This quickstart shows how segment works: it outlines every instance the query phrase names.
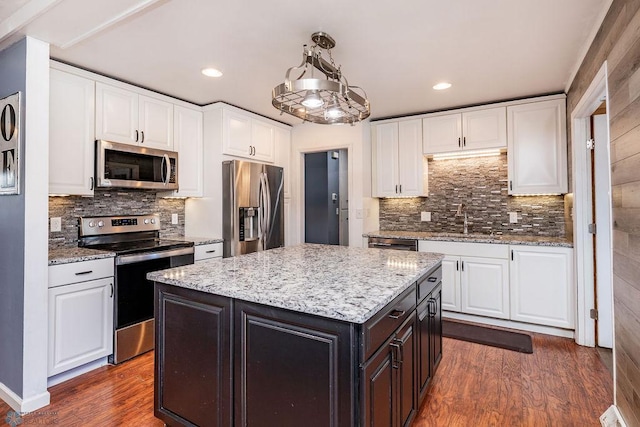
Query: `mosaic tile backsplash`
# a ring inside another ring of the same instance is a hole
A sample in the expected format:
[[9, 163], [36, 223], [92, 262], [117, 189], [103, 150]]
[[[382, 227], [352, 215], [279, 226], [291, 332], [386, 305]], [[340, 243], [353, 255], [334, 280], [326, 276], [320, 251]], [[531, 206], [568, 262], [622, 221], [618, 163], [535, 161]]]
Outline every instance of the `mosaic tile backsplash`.
[[[49, 197], [49, 217], [62, 217], [62, 232], [49, 232], [49, 248], [77, 246], [78, 236], [78, 217], [89, 216], [159, 213], [161, 222], [161, 237], [184, 236], [185, 206], [185, 199], [162, 198], [154, 192], [146, 190], [100, 189], [96, 189], [93, 197], [81, 197], [77, 196], [61, 197]], [[178, 225], [171, 224], [171, 217], [174, 213], [178, 214]]]
[[[465, 204], [468, 218], [468, 233], [520, 234], [565, 237], [565, 209], [563, 196], [538, 196], [516, 197], [508, 196], [507, 154], [498, 156], [436, 161], [429, 161], [429, 198], [380, 199], [380, 229], [392, 231], [417, 231], [463, 233], [464, 216], [455, 216], [460, 203]], [[421, 222], [421, 211], [431, 212], [431, 222]], [[509, 223], [509, 212], [517, 212], [518, 222], [513, 224]]]

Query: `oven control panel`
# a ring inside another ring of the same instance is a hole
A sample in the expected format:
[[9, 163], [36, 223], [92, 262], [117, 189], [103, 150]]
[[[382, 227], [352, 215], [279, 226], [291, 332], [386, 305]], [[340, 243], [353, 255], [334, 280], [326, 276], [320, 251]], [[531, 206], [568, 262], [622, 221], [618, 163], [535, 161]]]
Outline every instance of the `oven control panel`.
[[103, 217], [83, 217], [79, 218], [79, 233], [80, 237], [143, 231], [151, 231], [160, 230], [160, 219], [159, 214], [152, 214], [148, 215], [107, 216]]

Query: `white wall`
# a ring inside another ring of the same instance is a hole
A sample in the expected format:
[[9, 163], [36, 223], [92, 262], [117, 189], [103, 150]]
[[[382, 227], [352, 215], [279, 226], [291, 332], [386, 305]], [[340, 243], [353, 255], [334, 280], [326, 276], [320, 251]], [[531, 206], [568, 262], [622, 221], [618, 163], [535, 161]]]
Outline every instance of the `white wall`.
[[302, 243], [304, 239], [304, 157], [304, 153], [346, 148], [348, 152], [349, 210], [349, 245], [359, 247], [363, 245], [362, 233], [378, 230], [378, 199], [371, 198], [371, 160], [370, 123], [366, 121], [355, 126], [343, 125], [322, 125], [307, 123], [296, 125], [292, 129], [291, 172], [292, 194], [291, 217], [293, 234], [292, 243]]

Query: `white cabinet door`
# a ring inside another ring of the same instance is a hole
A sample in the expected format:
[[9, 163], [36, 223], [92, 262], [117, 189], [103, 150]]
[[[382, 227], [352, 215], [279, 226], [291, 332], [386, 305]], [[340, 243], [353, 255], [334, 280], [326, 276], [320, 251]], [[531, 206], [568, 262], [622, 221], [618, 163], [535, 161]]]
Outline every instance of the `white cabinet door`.
[[568, 191], [567, 174], [566, 109], [564, 99], [559, 99], [512, 106], [507, 108], [508, 122], [508, 163], [509, 195], [528, 194], [562, 194]]
[[96, 85], [96, 139], [108, 140], [109, 141], [133, 144], [137, 144], [140, 138], [138, 127], [138, 95], [129, 91], [97, 82]]
[[174, 150], [178, 152], [178, 178], [179, 190], [169, 194], [179, 197], [203, 197], [203, 115], [201, 111], [190, 109], [175, 105], [173, 110], [174, 114], [173, 122], [174, 124]]
[[496, 259], [468, 257], [461, 257], [461, 285], [462, 311], [466, 313], [505, 319], [509, 319], [509, 284], [508, 261]]
[[49, 289], [49, 311], [48, 376], [52, 376], [106, 356], [112, 353], [113, 333], [113, 278], [107, 278], [52, 288]]
[[511, 319], [526, 322], [571, 329], [575, 327], [575, 286], [573, 276], [573, 257], [571, 248], [540, 247], [530, 246], [515, 246], [511, 246], [513, 258], [510, 270], [511, 294]]
[[507, 140], [506, 107], [498, 107], [462, 113], [462, 129], [463, 141], [462, 146], [463, 150], [473, 150], [495, 148], [507, 148]]
[[284, 186], [284, 190], [283, 190], [285, 199], [291, 198], [290, 189], [291, 187], [289, 174], [291, 173], [290, 163], [291, 161], [291, 134], [290, 130], [277, 127], [274, 128], [275, 160], [275, 164], [283, 168]]
[[251, 117], [225, 109], [223, 111], [223, 154], [241, 157], [252, 157], [252, 149], [251, 140], [252, 136], [251, 121]]
[[374, 197], [393, 197], [399, 195], [398, 171], [398, 122], [393, 122], [375, 125], [375, 171], [375, 192]]
[[423, 158], [422, 153], [422, 120], [401, 121], [398, 124], [398, 172], [399, 194], [403, 196], [425, 196], [425, 175]]
[[95, 86], [94, 81], [57, 70], [51, 68], [50, 74], [49, 169], [49, 194], [59, 194], [89, 196], [93, 196], [94, 182], [95, 96]]
[[140, 144], [148, 147], [169, 150], [173, 150], [173, 104], [163, 101], [141, 95], [139, 95], [139, 116], [138, 129], [140, 133], [139, 138]]
[[462, 146], [462, 118], [460, 113], [431, 117], [423, 119], [423, 150], [424, 154], [430, 154], [455, 151], [460, 150]]
[[267, 162], [274, 162], [274, 126], [268, 123], [253, 119], [251, 121], [251, 145], [254, 147], [253, 152], [253, 158], [260, 161]]
[[461, 312], [461, 293], [460, 274], [459, 270], [460, 266], [460, 257], [454, 256], [446, 255], [442, 262], [442, 310]]

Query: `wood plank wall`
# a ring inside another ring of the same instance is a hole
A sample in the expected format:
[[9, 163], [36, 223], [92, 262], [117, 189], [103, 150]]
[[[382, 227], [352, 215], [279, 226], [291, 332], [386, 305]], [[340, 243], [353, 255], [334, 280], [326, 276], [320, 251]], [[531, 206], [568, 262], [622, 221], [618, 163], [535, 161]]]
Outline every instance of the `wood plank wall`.
[[608, 65], [608, 74], [611, 151], [613, 226], [613, 252], [616, 379], [617, 405], [628, 427], [640, 427], [640, 0], [614, 0], [593, 43], [590, 48], [569, 90], [567, 102], [568, 121], [573, 110], [605, 60]]

